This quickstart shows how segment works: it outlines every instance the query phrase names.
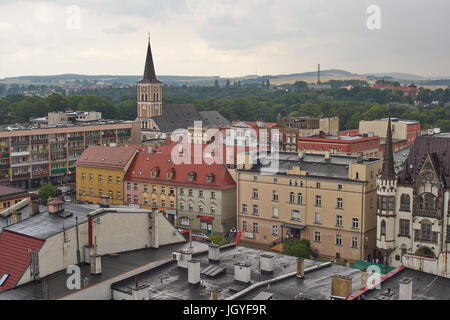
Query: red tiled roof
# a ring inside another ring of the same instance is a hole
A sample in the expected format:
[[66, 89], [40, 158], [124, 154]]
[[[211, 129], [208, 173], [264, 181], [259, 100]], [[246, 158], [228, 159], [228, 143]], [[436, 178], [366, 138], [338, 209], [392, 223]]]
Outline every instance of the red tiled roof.
[[[171, 154], [163, 154], [139, 152], [134, 159], [124, 179], [125, 181], [146, 182], [160, 184], [166, 184], [182, 186], [188, 186], [215, 189], [226, 189], [234, 187], [235, 183], [229, 172], [224, 164], [216, 164], [206, 159], [202, 164], [185, 164], [175, 165], [172, 160]], [[161, 173], [155, 178], [151, 178], [151, 172], [154, 167], [159, 167]], [[193, 181], [188, 181], [188, 175], [193, 172], [197, 173]], [[166, 172], [170, 171], [174, 172], [173, 179], [167, 179]], [[211, 183], [207, 183], [207, 176], [211, 174], [215, 176]]]
[[133, 157], [137, 150], [136, 148], [128, 147], [129, 148], [115, 147], [95, 146], [91, 146], [86, 149], [78, 159], [76, 163], [77, 166], [91, 166], [106, 167], [123, 169], [127, 164]]
[[44, 242], [44, 240], [42, 240], [21, 234], [4, 230], [0, 235], [0, 279], [6, 272], [10, 275], [0, 288], [0, 292], [13, 288], [14, 288], [30, 264], [31, 258], [29, 254], [29, 250], [36, 251], [40, 249]]

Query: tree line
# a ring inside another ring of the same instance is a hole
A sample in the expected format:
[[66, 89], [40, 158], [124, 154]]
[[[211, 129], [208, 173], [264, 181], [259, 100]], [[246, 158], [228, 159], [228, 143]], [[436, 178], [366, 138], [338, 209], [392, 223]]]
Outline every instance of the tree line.
[[[163, 90], [163, 103], [193, 103], [200, 111], [209, 110], [215, 110], [231, 121], [238, 120], [275, 122], [278, 115], [287, 116], [322, 116], [326, 117], [340, 115], [340, 130], [359, 128], [360, 120], [372, 120], [389, 116], [420, 121], [423, 128], [439, 127], [444, 131], [450, 131], [450, 90], [420, 91], [419, 94], [437, 102], [427, 107], [416, 105], [410, 97], [404, 95], [400, 92], [393, 92], [389, 90], [377, 90], [370, 87], [356, 87], [350, 90], [336, 88], [322, 91], [303, 91], [301, 83], [298, 90], [281, 91], [258, 88], [221, 87], [214, 86], [208, 87], [185, 87], [165, 86]], [[96, 111], [101, 112], [104, 119], [112, 119], [133, 120], [137, 118], [136, 88], [111, 88], [107, 90], [98, 90], [97, 92], [65, 97], [58, 94], [53, 94], [45, 98], [35, 96], [27, 97], [20, 95], [10, 95], [0, 100], [0, 124], [10, 124], [27, 122], [30, 118], [45, 116], [49, 112], [72, 110], [77, 111]]]

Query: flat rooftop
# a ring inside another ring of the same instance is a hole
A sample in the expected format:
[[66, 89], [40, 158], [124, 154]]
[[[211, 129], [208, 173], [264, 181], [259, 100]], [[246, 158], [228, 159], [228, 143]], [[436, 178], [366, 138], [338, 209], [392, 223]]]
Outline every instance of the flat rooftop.
[[[69, 205], [65, 204], [65, 212], [72, 215], [70, 217], [64, 218], [54, 214], [49, 214], [47, 206], [40, 206], [40, 213], [9, 226], [5, 226], [4, 229], [10, 231], [22, 234], [44, 240], [60, 232], [64, 229], [68, 229], [76, 225], [76, 219], [78, 216], [78, 224], [85, 222], [88, 218], [87, 215], [91, 212], [100, 208], [98, 205], [91, 205], [71, 204]], [[27, 207], [26, 207], [19, 211], [29, 211], [28, 205]]]
[[[234, 279], [234, 264], [238, 262], [243, 262], [251, 266], [251, 282], [253, 283], [273, 279], [280, 276], [295, 272], [297, 267], [297, 258], [273, 252], [269, 252], [240, 246], [229, 248], [222, 248], [220, 254], [220, 262], [215, 264], [210, 264], [208, 260], [208, 253], [195, 256], [195, 260], [199, 260], [201, 265], [201, 271], [211, 265], [217, 266], [225, 269], [225, 273], [213, 278], [202, 276], [205, 285], [196, 288], [188, 285], [188, 271], [177, 267], [176, 261], [161, 266], [138, 275], [139, 284], [145, 284], [149, 285], [150, 295], [150, 299], [155, 300], [210, 300], [210, 291], [220, 291], [221, 295], [221, 299], [225, 299], [246, 288], [250, 285], [236, 283]], [[259, 269], [259, 256], [262, 254], [268, 254], [274, 257], [274, 270], [273, 274], [260, 274]], [[111, 285], [113, 288], [120, 291], [128, 291], [135, 286], [135, 278], [130, 278]], [[321, 264], [321, 262], [310, 260], [305, 260], [305, 268]], [[323, 282], [327, 289], [331, 291], [331, 279], [329, 283]], [[290, 292], [286, 292], [283, 297], [296, 294], [297, 290]], [[306, 277], [313, 277], [314, 272], [308, 273]], [[349, 269], [356, 273], [360, 272], [355, 269]], [[249, 295], [254, 295], [252, 291]], [[320, 279], [320, 276], [314, 278]]]
[[[89, 265], [84, 263], [80, 264], [81, 272], [82, 284], [81, 285], [82, 289], [96, 284], [152, 262], [160, 261], [172, 258], [172, 252], [186, 248], [187, 243], [180, 243], [161, 247], [157, 249], [152, 248], [111, 255], [102, 256], [102, 274], [98, 275], [91, 275]], [[65, 270], [43, 278], [39, 283], [29, 283], [0, 293], [0, 300], [28, 300], [45, 299], [54, 300], [76, 292], [68, 289], [66, 284], [68, 276]], [[207, 250], [207, 246], [203, 243], [193, 242], [194, 252]], [[42, 291], [42, 295], [39, 297], [36, 292]]]
[[[333, 154], [330, 156], [330, 160], [326, 160], [324, 154], [305, 153], [302, 159], [299, 158], [298, 153], [288, 152], [279, 152], [279, 165], [271, 169], [271, 164], [266, 162], [272, 156], [261, 156], [260, 160], [249, 170], [242, 170], [240, 171], [257, 172], [262, 172], [277, 174], [286, 174], [287, 171], [295, 167], [300, 167], [302, 171], [307, 171], [309, 176], [323, 177], [341, 179], [349, 179], [349, 164], [355, 164], [359, 161], [356, 156], [337, 155]], [[376, 158], [363, 158], [361, 164], [367, 164], [382, 161], [382, 159]]]
[[98, 121], [82, 122], [70, 124], [61, 124], [54, 126], [50, 126], [46, 128], [41, 128], [34, 126], [30, 123], [17, 124], [3, 125], [0, 126], [0, 132], [8, 132], [22, 130], [34, 130], [38, 129], [40, 130], [65, 128], [84, 127], [103, 125], [114, 124], [125, 124], [132, 123], [135, 121], [115, 120], [96, 120]]
[[371, 290], [364, 293], [362, 299], [369, 300], [378, 300], [380, 296], [382, 296], [387, 289], [391, 289], [394, 294], [393, 296], [394, 300], [399, 300], [399, 282], [404, 278], [411, 278], [413, 281], [413, 289], [412, 300], [446, 300], [450, 299], [450, 279], [423, 272], [422, 272], [406, 268], [394, 276], [382, 282], [380, 290]]

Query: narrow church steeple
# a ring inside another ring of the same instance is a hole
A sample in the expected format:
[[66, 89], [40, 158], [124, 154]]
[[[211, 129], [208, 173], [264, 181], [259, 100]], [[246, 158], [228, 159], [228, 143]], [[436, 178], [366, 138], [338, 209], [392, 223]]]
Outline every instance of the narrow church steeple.
[[395, 173], [393, 155], [392, 131], [391, 122], [391, 118], [389, 117], [387, 132], [385, 145], [385, 149], [383, 165], [381, 173], [382, 178], [387, 178], [391, 179], [395, 178]]
[[144, 74], [142, 82], [161, 83], [158, 79], [157, 81], [154, 65], [151, 48], [150, 41], [150, 37], [149, 35], [148, 42], [147, 54], [146, 58]]

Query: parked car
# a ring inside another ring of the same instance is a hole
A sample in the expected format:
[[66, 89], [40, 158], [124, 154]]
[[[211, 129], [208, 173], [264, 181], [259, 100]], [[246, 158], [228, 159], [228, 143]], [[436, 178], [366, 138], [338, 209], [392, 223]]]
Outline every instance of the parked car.
[[203, 233], [199, 233], [197, 234], [192, 234], [192, 240], [195, 241], [205, 242], [208, 238], [208, 235], [207, 235]]

